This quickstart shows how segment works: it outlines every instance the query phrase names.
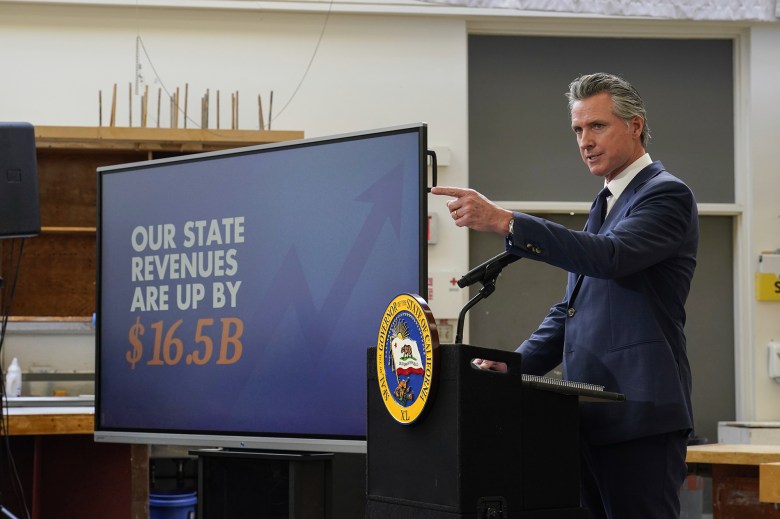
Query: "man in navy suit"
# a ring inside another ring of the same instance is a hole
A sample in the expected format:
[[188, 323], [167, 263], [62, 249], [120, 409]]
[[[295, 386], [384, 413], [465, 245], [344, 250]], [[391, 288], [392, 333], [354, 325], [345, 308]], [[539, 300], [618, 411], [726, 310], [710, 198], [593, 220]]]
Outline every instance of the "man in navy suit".
[[[553, 307], [538, 329], [519, 347], [522, 372], [543, 375], [563, 361], [564, 379], [604, 385], [606, 390], [625, 394], [626, 403], [581, 403], [582, 503], [593, 518], [629, 519], [678, 517], [680, 508], [678, 490], [686, 475], [686, 442], [693, 425], [691, 402], [691, 376], [684, 332], [686, 301], [695, 267], [699, 235], [697, 207], [691, 190], [644, 151], [650, 136], [643, 101], [634, 87], [618, 76], [600, 73], [577, 77], [568, 91], [571, 124], [583, 160], [592, 174], [604, 178], [606, 214], [602, 224], [598, 196], [584, 231], [574, 231], [543, 219], [501, 208], [473, 189], [438, 187], [432, 193], [454, 197], [446, 203], [456, 225], [505, 235], [508, 252], [547, 263], [569, 271], [566, 294], [563, 301]], [[505, 365], [480, 360], [483, 369], [506, 369]]]

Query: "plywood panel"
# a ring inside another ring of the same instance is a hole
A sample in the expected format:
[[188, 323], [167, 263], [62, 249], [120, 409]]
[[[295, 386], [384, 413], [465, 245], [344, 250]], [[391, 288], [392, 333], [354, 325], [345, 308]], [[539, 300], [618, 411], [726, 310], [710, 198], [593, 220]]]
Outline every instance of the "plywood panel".
[[[44, 233], [37, 237], [26, 239], [12, 311], [13, 316], [78, 316], [89, 317], [95, 311], [96, 255], [95, 233], [51, 234]], [[4, 248], [3, 265], [9, 265], [9, 259]]]

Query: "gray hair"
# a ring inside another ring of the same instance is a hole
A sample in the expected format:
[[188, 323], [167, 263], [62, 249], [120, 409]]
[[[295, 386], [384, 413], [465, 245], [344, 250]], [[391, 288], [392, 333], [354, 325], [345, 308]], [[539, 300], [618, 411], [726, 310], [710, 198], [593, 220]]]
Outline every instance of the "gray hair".
[[646, 111], [643, 100], [636, 89], [630, 83], [616, 75], [604, 73], [596, 73], [580, 76], [569, 84], [569, 91], [566, 95], [568, 99], [570, 113], [575, 102], [591, 97], [602, 92], [606, 92], [611, 96], [613, 113], [627, 123], [635, 116], [642, 118], [644, 122], [643, 129], [640, 137], [642, 145], [646, 147], [650, 140], [650, 129], [648, 124]]

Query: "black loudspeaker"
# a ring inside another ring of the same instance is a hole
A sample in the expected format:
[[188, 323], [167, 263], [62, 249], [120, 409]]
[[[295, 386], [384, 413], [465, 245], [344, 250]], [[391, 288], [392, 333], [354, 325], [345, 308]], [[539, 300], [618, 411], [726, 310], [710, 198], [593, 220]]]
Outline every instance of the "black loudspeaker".
[[[374, 519], [432, 519], [583, 518], [585, 514], [579, 503], [579, 444], [577, 396], [523, 387], [519, 354], [464, 345], [441, 345], [440, 350], [440, 376], [436, 395], [418, 420], [408, 425], [398, 424], [386, 409], [377, 383], [376, 348], [370, 348], [368, 354], [367, 517]], [[486, 358], [507, 362], [510, 372], [503, 374], [476, 369], [471, 364], [473, 358]]]
[[0, 238], [35, 236], [41, 232], [37, 167], [34, 129], [31, 124], [0, 122]]

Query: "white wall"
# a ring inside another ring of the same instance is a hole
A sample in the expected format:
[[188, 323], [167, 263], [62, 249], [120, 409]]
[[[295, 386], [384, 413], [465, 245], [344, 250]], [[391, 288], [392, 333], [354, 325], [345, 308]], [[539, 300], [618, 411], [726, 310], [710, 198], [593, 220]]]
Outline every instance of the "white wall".
[[[229, 126], [229, 95], [237, 90], [240, 95], [240, 128], [258, 128], [256, 97], [274, 91], [274, 129], [304, 130], [307, 138], [425, 120], [429, 125], [429, 144], [448, 147], [451, 152], [451, 165], [440, 170], [439, 184], [467, 185], [467, 31], [494, 23], [487, 17], [470, 18], [462, 11], [437, 8], [362, 8], [363, 13], [347, 13], [342, 3], [328, 16], [326, 3], [312, 3], [312, 10], [286, 13], [265, 10], [267, 2], [222, 2], [233, 10], [124, 6], [120, 0], [113, 6], [0, 2], [0, 119], [25, 120], [37, 125], [95, 126], [98, 122], [98, 90], [103, 91], [103, 123], [107, 122], [113, 83], [119, 83], [117, 125], [128, 125], [128, 84], [135, 81], [137, 35], [141, 37], [152, 62], [141, 51], [141, 72], [151, 91], [151, 112], [156, 113], [157, 83], [152, 64], [169, 92], [189, 84], [189, 115], [199, 124], [199, 100], [207, 88], [222, 93], [221, 127]], [[766, 377], [766, 342], [780, 338], [779, 303], [755, 303], [751, 278], [759, 251], [780, 247], [777, 197], [780, 190], [776, 153], [780, 107], [776, 93], [780, 80], [776, 49], [780, 48], [780, 23], [749, 26], [740, 52], [747, 65], [737, 67], [738, 82], [745, 88], [736, 112], [745, 134], [737, 136], [739, 176], [746, 179], [737, 192], [744, 214], [739, 220], [737, 257], [747, 264], [736, 276], [739, 329], [735, 363], [739, 382], [738, 419], [780, 420], [780, 386]], [[503, 24], [513, 16], [508, 32], [558, 35], [600, 33], [607, 22], [611, 30], [651, 37], [669, 34], [701, 34], [710, 24], [678, 23], [663, 25], [652, 21], [630, 20], [596, 21], [558, 16], [551, 21], [504, 11], [495, 18]], [[450, 225], [443, 199], [431, 199], [431, 210], [440, 215], [439, 242], [429, 248], [429, 270], [464, 272], [468, 266], [467, 232]], [[59, 353], [56, 337], [47, 336], [37, 346]], [[5, 356], [18, 352], [12, 331]], [[139, 98], [135, 97], [134, 124], [138, 123]], [[162, 110], [162, 126], [168, 126], [167, 105]], [[735, 33], [741, 27], [720, 24]], [[221, 2], [203, 2], [211, 7]]]
[[[118, 84], [117, 126], [129, 125], [129, 92], [135, 89], [136, 54], [151, 95], [149, 109], [156, 121], [158, 88], [184, 97], [185, 84], [189, 90], [188, 116], [200, 124], [199, 100], [209, 88], [212, 105], [216, 105], [216, 89], [221, 93], [221, 128], [230, 127], [230, 93], [239, 92], [239, 124], [242, 129], [258, 129], [257, 95], [261, 95], [266, 119], [270, 92], [274, 93], [272, 129], [303, 130], [307, 138], [422, 121], [429, 123], [429, 145], [447, 147], [451, 152], [451, 165], [441, 169], [440, 183], [464, 185], [467, 180], [467, 36], [464, 19], [390, 15], [384, 16], [314, 13], [293, 14], [241, 11], [13, 4], [0, 2], [0, 71], [14, 81], [0, 81], [0, 112], [4, 120], [25, 120], [37, 125], [95, 125], [99, 124], [98, 93], [102, 91], [102, 122], [108, 124], [113, 84]], [[467, 234], [442, 225], [442, 244], [430, 248], [431, 260], [445, 270], [463, 270], [467, 265]], [[140, 97], [133, 96], [133, 123], [139, 125]], [[161, 126], [170, 125], [169, 104], [162, 103]], [[431, 200], [431, 211], [445, 211], [441, 200]], [[216, 127], [216, 106], [212, 106], [209, 126]], [[144, 44], [137, 54], [137, 36]]]
[[[780, 169], [777, 150], [780, 142], [780, 130], [777, 125], [780, 120], [780, 61], [777, 56], [780, 45], [780, 25], [756, 26], [751, 31], [750, 56], [749, 136], [750, 144], [750, 200], [748, 228], [749, 238], [748, 248], [753, 268], [749, 275], [756, 271], [759, 254], [780, 248]], [[752, 389], [755, 393], [755, 418], [761, 420], [780, 420], [780, 384], [770, 380], [767, 374], [767, 346], [770, 340], [780, 340], [780, 302], [758, 302], [751, 296], [752, 318], [750, 325], [753, 342], [746, 346], [752, 349], [754, 374]], [[751, 295], [754, 289], [752, 276], [745, 280]]]

